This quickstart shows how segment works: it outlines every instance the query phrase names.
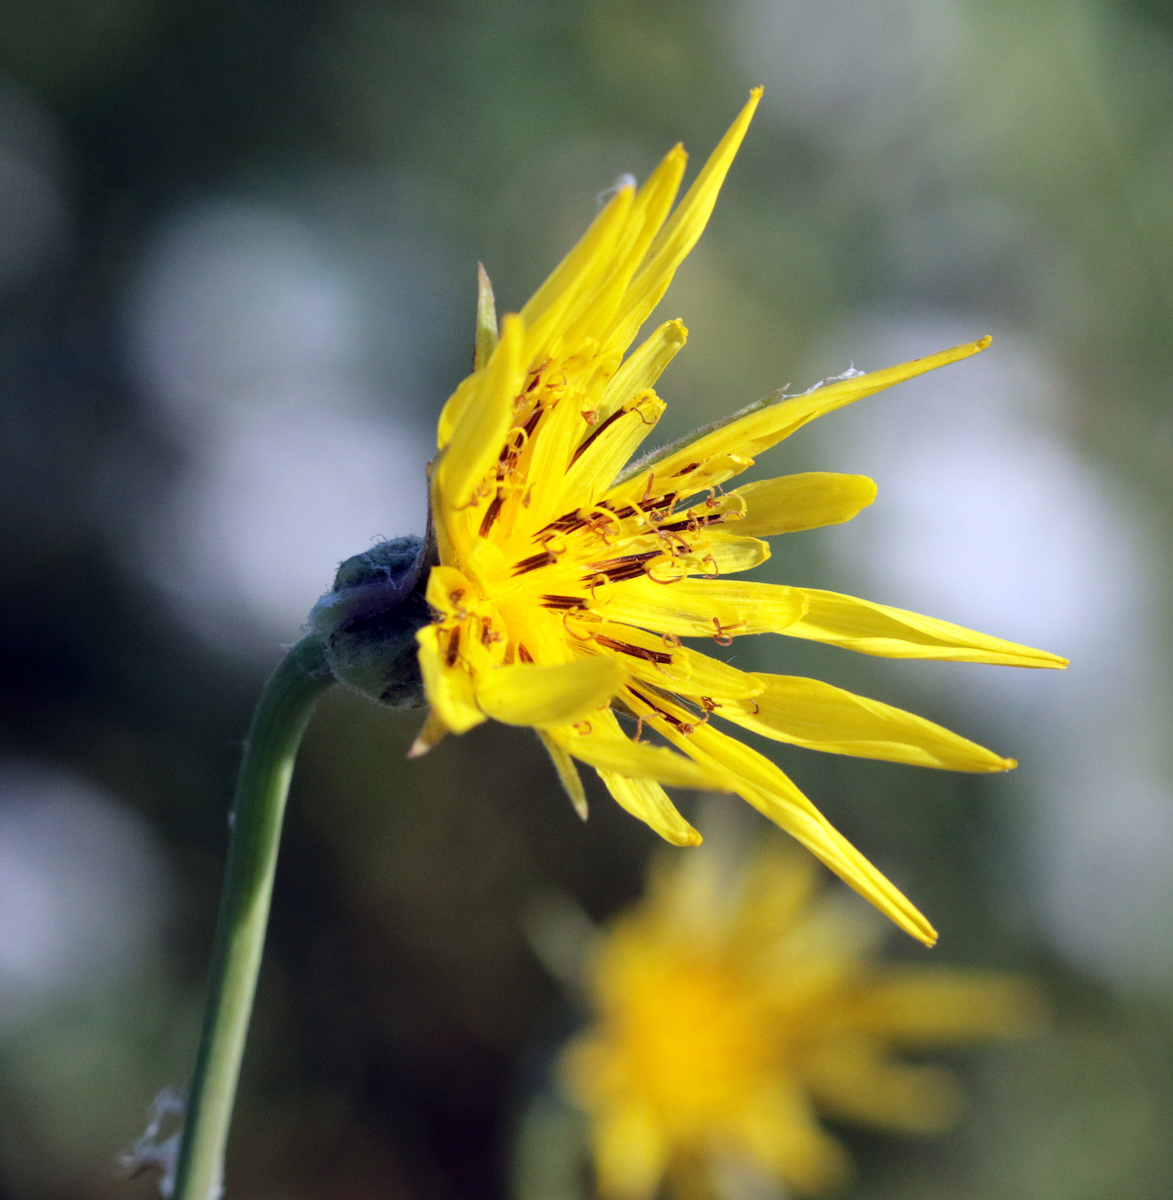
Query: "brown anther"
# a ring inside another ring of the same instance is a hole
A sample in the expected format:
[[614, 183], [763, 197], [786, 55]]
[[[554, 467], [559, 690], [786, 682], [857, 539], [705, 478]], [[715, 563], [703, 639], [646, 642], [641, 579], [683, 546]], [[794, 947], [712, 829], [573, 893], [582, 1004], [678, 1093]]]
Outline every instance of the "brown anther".
[[635, 733], [632, 740], [636, 742], [641, 742], [645, 722], [645, 718], [642, 714], [637, 717], [637, 724]]
[[751, 715], [758, 715], [760, 711], [760, 706], [757, 701], [750, 698], [745, 702], [753, 705], [753, 710]]
[[678, 649], [683, 647], [682, 639], [677, 635], [669, 633], [664, 633], [660, 635], [663, 643], [667, 646], [673, 649]]
[[733, 636], [726, 631], [736, 628], [736, 624], [731, 624], [727, 626], [723, 626], [718, 617], [712, 619], [717, 632], [713, 636], [716, 643], [722, 646], [730, 646], [733, 642]]
[[544, 607], [556, 610], [582, 610], [586, 607], [582, 597], [553, 594], [544, 594], [539, 598]]
[[504, 493], [501, 487], [498, 487], [496, 495], [487, 507], [479, 528], [479, 537], [486, 537], [499, 514], [504, 503]]
[[584, 720], [573, 724], [572, 728], [582, 736], [587, 736], [591, 734], [593, 727], [589, 721]]
[[701, 560], [702, 565], [707, 563], [711, 565], [711, 571], [699, 574], [701, 578], [710, 579], [719, 578], [720, 573], [718, 565], [712, 553], [703, 556], [705, 557]]
[[626, 415], [626, 410], [618, 409], [593, 427], [591, 434], [587, 435], [574, 451], [570, 460], [572, 466], [604, 432], [611, 425]]
[[586, 423], [591, 426], [596, 425], [600, 419], [597, 410], [591, 409], [586, 409], [580, 413]]
[[599, 646], [642, 659], [657, 665], [662, 664], [670, 664], [673, 660], [672, 654], [662, 651], [652, 650], [616, 640], [601, 634], [596, 634], [594, 640]]
[[547, 548], [540, 552], [514, 564], [513, 573], [515, 577], [545, 566], [553, 564], [556, 560], [556, 554]]
[[451, 632], [447, 649], [445, 661], [448, 667], [454, 667], [458, 656], [460, 643], [461, 627], [457, 626]]

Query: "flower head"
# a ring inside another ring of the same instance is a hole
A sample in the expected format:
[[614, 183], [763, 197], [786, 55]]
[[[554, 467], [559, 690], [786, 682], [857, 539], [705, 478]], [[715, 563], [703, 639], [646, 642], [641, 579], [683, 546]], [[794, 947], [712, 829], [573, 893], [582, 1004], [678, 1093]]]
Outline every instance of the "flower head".
[[[903, 610], [820, 590], [735, 579], [769, 557], [768, 536], [848, 520], [874, 499], [874, 484], [864, 477], [823, 473], [796, 475], [722, 490], [762, 452], [819, 415], [985, 348], [988, 338], [870, 374], [852, 372], [797, 396], [769, 398], [684, 443], [626, 466], [666, 407], [653, 385], [687, 338], [680, 320], [666, 321], [629, 354], [631, 344], [704, 228], [758, 102], [756, 91], [674, 210], [687, 156], [678, 145], [640, 188], [620, 187], [580, 241], [518, 314], [504, 316], [498, 339], [489, 288], [482, 282], [476, 367], [443, 408], [429, 490], [440, 565], [432, 566], [425, 591], [434, 619], [418, 632], [419, 659], [430, 715], [413, 751], [421, 753], [446, 732], [464, 732], [487, 718], [536, 728], [579, 812], [587, 806], [575, 763], [593, 766], [617, 801], [673, 844], [694, 845], [701, 839], [675, 808], [661, 785], [701, 786], [740, 793], [918, 939], [932, 943], [934, 930], [904, 896], [838, 833], [775, 764], [716, 727], [713, 717], [770, 738], [822, 750], [970, 771], [1001, 771], [1015, 764], [922, 718], [810, 679], [743, 672], [683, 642], [687, 638], [725, 645], [746, 634], [781, 633], [878, 655], [1061, 667], [1057, 657]], [[670, 744], [653, 746], [641, 736], [650, 729]], [[631, 717], [633, 737], [619, 722]]]
[[883, 965], [875, 961], [876, 924], [814, 889], [813, 863], [774, 843], [760, 850], [749, 871], [724, 872], [711, 852], [659, 861], [647, 896], [599, 939], [589, 965], [590, 1026], [562, 1054], [563, 1085], [572, 1101], [587, 1116], [599, 1191], [604, 1200], [650, 1200], [666, 1178], [675, 1196], [709, 1195], [707, 1177], [723, 1169], [746, 1169], [779, 1181], [801, 1195], [819, 1195], [842, 1184], [850, 1172], [844, 1149], [821, 1127], [816, 1114], [895, 1131], [930, 1133], [947, 1128], [958, 1116], [960, 1100], [953, 1078], [938, 1068], [901, 1062], [899, 1051], [1008, 1035], [1028, 1026], [1038, 1005], [1033, 990], [1019, 978], [974, 971]]

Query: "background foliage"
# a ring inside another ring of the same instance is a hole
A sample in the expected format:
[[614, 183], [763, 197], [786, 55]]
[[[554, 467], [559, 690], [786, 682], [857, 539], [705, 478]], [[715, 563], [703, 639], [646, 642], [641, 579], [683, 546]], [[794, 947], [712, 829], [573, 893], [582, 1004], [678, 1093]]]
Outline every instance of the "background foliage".
[[[788, 753], [782, 759], [819, 804], [936, 919], [941, 961], [1025, 969], [1047, 981], [1056, 1015], [1049, 1036], [968, 1059], [974, 1112], [954, 1136], [923, 1144], [852, 1135], [865, 1197], [1158, 1200], [1170, 1177], [1173, 787], [1167, 730], [1173, 323], [1173, 12], [1158, 0], [647, 0], [579, 4], [277, 0], [4, 3], [0, 44], [0, 935], [0, 1198], [30, 1200], [152, 1195], [153, 1181], [120, 1179], [113, 1159], [140, 1131], [151, 1095], [187, 1076], [223, 859], [232, 772], [257, 688], [342, 560], [378, 537], [422, 530], [428, 442], [439, 405], [469, 364], [476, 260], [487, 263], [503, 307], [520, 304], [594, 212], [595, 195], [625, 170], [643, 177], [676, 139], [703, 158], [755, 82], [767, 96], [708, 233], [665, 305], [691, 326], [691, 343], [664, 381], [666, 438], [784, 384], [897, 361], [991, 331], [990, 353], [829, 419], [770, 457], [769, 468], [869, 472], [881, 499], [850, 528], [792, 537], [770, 563], [774, 578], [851, 590], [1071, 655], [1066, 677], [852, 659], [815, 646], [755, 645], [744, 664], [819, 675], [924, 712], [1024, 761], [1014, 777], [972, 779]], [[504, 1195], [511, 1121], [572, 1019], [524, 940], [524, 920], [540, 897], [566, 893], [598, 920], [635, 895], [654, 838], [600, 795], [585, 829], [562, 797], [536, 742], [498, 726], [451, 740], [422, 762], [403, 762], [418, 721], [334, 694], [312, 725], [295, 791], [232, 1159], [231, 1197], [349, 1200]]]

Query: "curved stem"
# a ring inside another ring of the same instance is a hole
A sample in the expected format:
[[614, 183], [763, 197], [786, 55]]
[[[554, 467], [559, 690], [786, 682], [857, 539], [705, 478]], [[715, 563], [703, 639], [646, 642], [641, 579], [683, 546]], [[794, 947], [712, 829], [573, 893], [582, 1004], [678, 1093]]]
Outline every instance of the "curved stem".
[[333, 683], [320, 643], [311, 636], [293, 647], [267, 682], [254, 712], [238, 780], [230, 836], [230, 846], [212, 961], [208, 1001], [188, 1104], [173, 1196], [174, 1200], [214, 1200], [221, 1195], [225, 1150], [264, 943], [286, 800], [296, 752], [318, 697]]

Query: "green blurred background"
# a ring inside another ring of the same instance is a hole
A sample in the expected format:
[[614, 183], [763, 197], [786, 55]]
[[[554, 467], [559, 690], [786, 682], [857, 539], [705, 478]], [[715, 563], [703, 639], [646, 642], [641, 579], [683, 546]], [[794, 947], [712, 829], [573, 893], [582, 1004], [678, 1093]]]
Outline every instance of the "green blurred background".
[[[1163, 1200], [1173, 1178], [1173, 869], [1168, 576], [1173, 455], [1173, 9], [1158, 0], [692, 0], [571, 4], [332, 0], [47, 0], [39, 4], [0, 5], [0, 656], [0, 1198], [78, 1200], [156, 1194], [151, 1177], [126, 1182], [114, 1161], [142, 1129], [153, 1094], [185, 1082], [194, 1048], [240, 742], [257, 689], [342, 560], [379, 538], [423, 530], [425, 464], [438, 407], [469, 365], [476, 260], [487, 263], [503, 307], [518, 307], [586, 224], [600, 192], [624, 171], [642, 178], [678, 139], [701, 161], [757, 82], [766, 97], [707, 234], [663, 306], [693, 333], [663, 384], [666, 438], [789, 382], [797, 389], [849, 366], [874, 368], [992, 332], [990, 352], [825, 420], [767, 458], [766, 470], [853, 470], [877, 477], [881, 498], [850, 527], [794, 536], [775, 550], [770, 578], [853, 591], [1070, 655], [1067, 675], [880, 661], [769, 639], [739, 651], [741, 665], [819, 676], [916, 709], [1022, 760], [1014, 776], [975, 779], [785, 751], [779, 758], [813, 797], [938, 923], [938, 961], [1033, 971], [1052, 993], [1053, 1030], [1023, 1047], [964, 1056], [974, 1111], [957, 1134], [927, 1143], [852, 1136], [864, 1199]], [[541, 898], [564, 893], [599, 920], [636, 895], [654, 837], [600, 794], [583, 828], [531, 736], [493, 726], [404, 762], [419, 720], [333, 693], [312, 725], [294, 788], [269, 947], [230, 1159], [230, 1197], [346, 1200], [504, 1196], [512, 1121], [573, 1018], [526, 944], [523, 920]]]

